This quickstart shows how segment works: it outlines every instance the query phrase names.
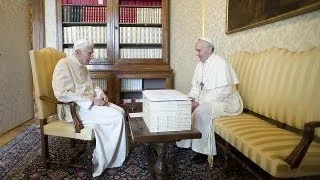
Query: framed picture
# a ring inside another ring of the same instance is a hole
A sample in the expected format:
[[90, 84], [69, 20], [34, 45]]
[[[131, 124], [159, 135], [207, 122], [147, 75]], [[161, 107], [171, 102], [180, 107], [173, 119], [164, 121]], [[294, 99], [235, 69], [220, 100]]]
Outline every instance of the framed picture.
[[263, 25], [280, 20], [298, 15], [303, 13], [310, 12], [316, 10], [320, 8], [320, 0], [228, 0], [227, 4], [226, 33], [229, 34], [240, 31]]

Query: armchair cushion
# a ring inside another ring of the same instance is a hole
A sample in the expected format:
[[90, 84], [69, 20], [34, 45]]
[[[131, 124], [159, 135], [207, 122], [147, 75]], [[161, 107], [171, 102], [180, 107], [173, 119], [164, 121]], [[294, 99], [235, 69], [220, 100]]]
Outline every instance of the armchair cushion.
[[90, 126], [85, 126], [83, 129], [82, 128], [80, 133], [76, 133], [75, 130], [74, 124], [72, 123], [57, 119], [53, 119], [52, 121], [48, 122], [48, 124], [44, 125], [44, 134], [47, 135], [57, 136], [83, 140], [92, 140], [94, 139], [94, 135], [93, 130]]

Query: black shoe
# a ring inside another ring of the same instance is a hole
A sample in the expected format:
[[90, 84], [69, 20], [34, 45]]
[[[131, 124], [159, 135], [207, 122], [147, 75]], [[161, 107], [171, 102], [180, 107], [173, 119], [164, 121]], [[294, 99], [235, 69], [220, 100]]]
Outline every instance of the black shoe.
[[198, 152], [196, 156], [195, 154], [195, 158], [194, 156], [191, 161], [195, 164], [203, 164], [207, 162], [208, 156], [208, 155], [203, 154], [199, 153]]

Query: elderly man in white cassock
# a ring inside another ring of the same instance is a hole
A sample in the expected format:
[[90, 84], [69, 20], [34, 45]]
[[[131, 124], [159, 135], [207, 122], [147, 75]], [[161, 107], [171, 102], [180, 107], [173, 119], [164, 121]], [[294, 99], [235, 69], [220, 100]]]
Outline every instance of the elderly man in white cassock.
[[[75, 101], [79, 107], [78, 112], [79, 117], [85, 126], [91, 126], [94, 130], [96, 142], [96, 146], [93, 153], [93, 177], [99, 176], [107, 168], [118, 167], [122, 165], [128, 153], [127, 140], [125, 128], [124, 110], [120, 107], [108, 102], [108, 97], [102, 90], [102, 89], [94, 85], [90, 77], [86, 66], [92, 58], [93, 50], [94, 45], [87, 40], [78, 40], [74, 45], [72, 55], [62, 59], [58, 62], [54, 70], [52, 84], [55, 96], [59, 101], [66, 102]], [[58, 105], [58, 114], [60, 119], [70, 122], [73, 122], [69, 108], [65, 108], [64, 105]]]
[[191, 89], [188, 95], [192, 102], [192, 126], [198, 129], [202, 134], [202, 139], [183, 140], [176, 143], [178, 147], [186, 148], [190, 148], [198, 154], [191, 160], [197, 164], [201, 164], [207, 162], [207, 159], [212, 166], [213, 156], [217, 154], [216, 149], [214, 133], [212, 130], [213, 122], [217, 117], [236, 115], [241, 113], [243, 109], [243, 103], [239, 94], [236, 90], [235, 85], [239, 83], [239, 81], [231, 65], [223, 58], [215, 53], [212, 41], [208, 38], [199, 38], [195, 45], [196, 54], [200, 60], [197, 64], [192, 81]]

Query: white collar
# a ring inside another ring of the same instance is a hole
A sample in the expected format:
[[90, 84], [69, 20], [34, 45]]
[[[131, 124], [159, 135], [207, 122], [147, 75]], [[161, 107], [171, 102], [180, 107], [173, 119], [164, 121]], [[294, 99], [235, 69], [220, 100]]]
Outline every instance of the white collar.
[[204, 61], [201, 61], [203, 64], [204, 65], [209, 63], [214, 60], [214, 59], [216, 55], [216, 53], [214, 52], [208, 57], [209, 58]]

